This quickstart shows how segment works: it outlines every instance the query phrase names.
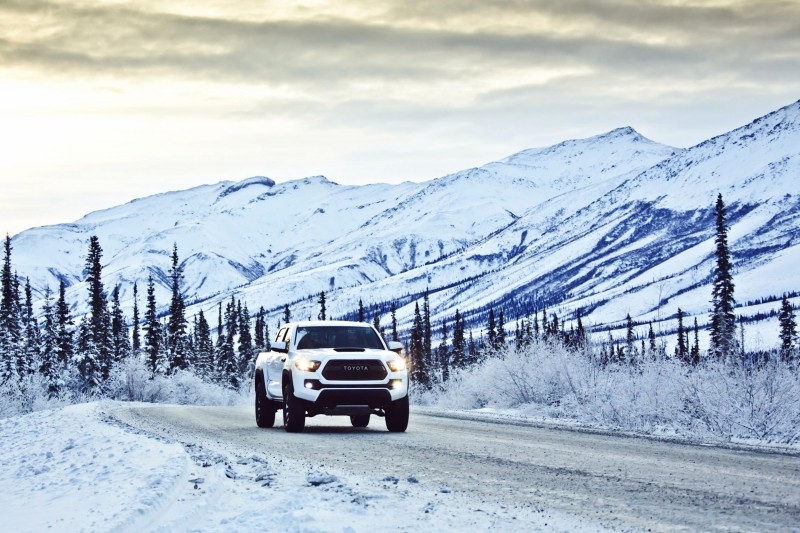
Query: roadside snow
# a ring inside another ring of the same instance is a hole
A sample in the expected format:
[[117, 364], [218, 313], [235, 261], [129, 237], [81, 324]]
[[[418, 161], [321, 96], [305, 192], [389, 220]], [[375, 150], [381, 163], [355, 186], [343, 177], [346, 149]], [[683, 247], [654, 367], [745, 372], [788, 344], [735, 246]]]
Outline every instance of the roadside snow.
[[317, 461], [307, 463], [264, 449], [265, 454], [240, 457], [205, 442], [174, 442], [145, 434], [118, 421], [107, 414], [109, 404], [88, 403], [0, 420], [0, 507], [3, 511], [3, 530], [20, 532], [52, 530], [73, 531], [233, 531], [273, 529], [284, 531], [366, 531], [375, 529], [412, 531], [513, 529], [517, 530], [596, 531], [601, 528], [571, 516], [529, 507], [510, 509], [497, 504], [477, 503], [448, 487], [420, 482], [411, 471], [407, 477], [364, 477], [327, 469]]

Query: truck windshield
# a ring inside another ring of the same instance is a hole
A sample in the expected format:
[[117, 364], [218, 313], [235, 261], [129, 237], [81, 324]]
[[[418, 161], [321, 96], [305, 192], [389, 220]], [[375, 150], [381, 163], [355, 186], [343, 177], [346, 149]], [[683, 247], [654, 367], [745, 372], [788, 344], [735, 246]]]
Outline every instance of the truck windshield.
[[372, 328], [353, 326], [314, 326], [304, 327], [297, 327], [296, 337], [297, 341], [296, 347], [298, 350], [323, 348], [354, 349], [385, 349], [381, 339]]

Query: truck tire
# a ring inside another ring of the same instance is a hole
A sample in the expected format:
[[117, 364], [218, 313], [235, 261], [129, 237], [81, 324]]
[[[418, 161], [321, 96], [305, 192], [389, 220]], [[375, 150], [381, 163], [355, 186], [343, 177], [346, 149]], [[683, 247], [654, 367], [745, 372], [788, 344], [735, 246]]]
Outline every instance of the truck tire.
[[409, 400], [407, 396], [399, 400], [392, 402], [385, 410], [385, 420], [388, 431], [393, 432], [403, 432], [407, 429], [409, 417]]
[[287, 384], [283, 390], [283, 424], [286, 432], [295, 433], [303, 432], [305, 419], [305, 410], [300, 400], [295, 397], [291, 386]]
[[272, 402], [269, 401], [266, 397], [266, 392], [262, 381], [257, 379], [255, 390], [255, 416], [258, 428], [271, 428], [274, 424], [276, 416], [276, 412]]
[[350, 416], [350, 420], [353, 427], [360, 428], [364, 428], [368, 426], [370, 419], [370, 413], [365, 415], [354, 415]]

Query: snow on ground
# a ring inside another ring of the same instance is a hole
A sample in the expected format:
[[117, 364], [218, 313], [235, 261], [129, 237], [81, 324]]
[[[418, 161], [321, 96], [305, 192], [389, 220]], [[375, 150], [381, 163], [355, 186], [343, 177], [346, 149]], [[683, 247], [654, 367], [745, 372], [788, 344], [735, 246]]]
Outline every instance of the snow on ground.
[[598, 526], [567, 515], [531, 508], [510, 509], [486, 502], [478, 504], [446, 486], [430, 486], [409, 472], [407, 477], [360, 477], [326, 468], [318, 461], [301, 462], [265, 449], [263, 455], [239, 457], [223, 449], [214, 449], [207, 443], [178, 443], [145, 434], [121, 423], [106, 414], [108, 404], [88, 403], [0, 420], [0, 507], [3, 511], [3, 530], [20, 532], [52, 530], [73, 531], [235, 531], [272, 529], [280, 531], [340, 531], [397, 530], [408, 531], [505, 529], [563, 531], [598, 530]]

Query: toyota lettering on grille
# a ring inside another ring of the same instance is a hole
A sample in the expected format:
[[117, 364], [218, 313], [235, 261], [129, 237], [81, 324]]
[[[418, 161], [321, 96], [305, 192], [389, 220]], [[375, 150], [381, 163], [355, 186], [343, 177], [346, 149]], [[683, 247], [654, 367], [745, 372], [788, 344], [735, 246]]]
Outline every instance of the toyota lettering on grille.
[[365, 365], [342, 365], [342, 369], [345, 371], [367, 371], [369, 370], [369, 366]]

